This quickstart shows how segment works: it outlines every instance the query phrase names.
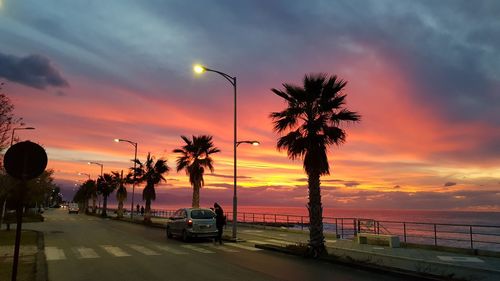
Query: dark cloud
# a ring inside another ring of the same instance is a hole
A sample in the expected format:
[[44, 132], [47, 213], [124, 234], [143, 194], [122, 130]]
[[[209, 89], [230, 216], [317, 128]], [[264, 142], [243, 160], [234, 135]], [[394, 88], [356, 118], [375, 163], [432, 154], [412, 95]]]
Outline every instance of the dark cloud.
[[0, 76], [8, 80], [31, 87], [39, 89], [44, 89], [49, 86], [58, 87], [68, 87], [69, 85], [67, 81], [63, 78], [59, 72], [51, 63], [49, 59], [43, 56], [34, 54], [24, 57], [18, 57], [1, 53], [0, 54]]
[[396, 189], [400, 189], [402, 187], [400, 185], [396, 185], [392, 188]]
[[444, 184], [445, 187], [453, 186], [457, 184], [456, 182], [447, 182], [445, 183]]

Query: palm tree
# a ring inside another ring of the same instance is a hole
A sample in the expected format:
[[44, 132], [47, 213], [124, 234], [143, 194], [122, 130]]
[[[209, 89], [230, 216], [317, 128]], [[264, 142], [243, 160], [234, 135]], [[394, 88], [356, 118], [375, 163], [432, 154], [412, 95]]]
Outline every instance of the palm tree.
[[156, 199], [155, 185], [161, 182], [166, 180], [163, 176], [163, 174], [167, 173], [170, 169], [167, 164], [167, 160], [160, 158], [155, 162], [154, 156], [153, 158], [149, 152], [146, 160], [143, 164], [140, 160], [136, 159], [134, 161], [137, 165], [135, 169], [131, 167], [131, 172], [136, 174], [136, 179], [138, 183], [146, 182], [146, 186], [143, 190], [143, 198], [146, 202], [145, 214], [144, 218], [144, 222], [151, 223], [151, 201]]
[[106, 217], [107, 215], [107, 199], [112, 192], [119, 187], [119, 178], [120, 176], [118, 172], [112, 172], [111, 174], [105, 173], [103, 175], [98, 177], [97, 182], [97, 186], [98, 190], [103, 196], [103, 203], [101, 216]]
[[309, 247], [313, 255], [325, 253], [320, 186], [320, 176], [329, 174], [329, 166], [327, 154], [327, 147], [334, 144], [339, 145], [346, 141], [346, 133], [341, 125], [349, 121], [356, 122], [360, 120], [361, 116], [355, 112], [350, 111], [344, 107], [346, 95], [341, 92], [348, 83], [335, 75], [331, 76], [324, 74], [305, 74], [302, 87], [290, 84], [283, 84], [284, 90], [270, 89], [277, 95], [286, 100], [287, 106], [283, 111], [270, 113], [274, 126], [274, 131], [280, 134], [277, 144], [278, 150], [286, 150], [289, 159], [303, 159], [303, 166], [308, 177], [308, 185], [309, 197], [308, 208], [310, 223], [310, 236]]
[[119, 175], [117, 172], [113, 172], [114, 176], [119, 179], [119, 186], [116, 192], [116, 197], [118, 202], [118, 206], [117, 217], [122, 219], [123, 215], [123, 208], [124, 202], [127, 198], [127, 191], [125, 187], [125, 183], [127, 182], [127, 178], [123, 178], [123, 169]]
[[180, 136], [186, 144], [180, 148], [172, 150], [175, 153], [179, 153], [180, 155], [177, 159], [177, 172], [178, 172], [184, 169], [189, 176], [189, 180], [193, 188], [192, 207], [197, 208], [199, 207], [200, 195], [200, 190], [204, 183], [203, 175], [206, 167], [212, 172], [214, 171], [213, 160], [210, 156], [211, 154], [221, 152], [218, 148], [214, 147], [212, 140], [212, 136], [204, 135], [200, 135], [199, 137], [193, 136], [191, 141], [187, 136]]
[[89, 179], [83, 183], [77, 191], [74, 196], [73, 201], [76, 202], [83, 204], [83, 209], [85, 213], [88, 213], [88, 200], [93, 196], [91, 195], [95, 193], [96, 187], [96, 182], [93, 180]]

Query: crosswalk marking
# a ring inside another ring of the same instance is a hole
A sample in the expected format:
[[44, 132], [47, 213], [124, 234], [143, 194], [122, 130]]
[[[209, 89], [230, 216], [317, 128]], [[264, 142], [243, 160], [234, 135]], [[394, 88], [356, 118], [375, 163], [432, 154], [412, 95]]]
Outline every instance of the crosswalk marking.
[[45, 254], [48, 261], [57, 260], [62, 260], [67, 259], [63, 250], [56, 247], [45, 247]]
[[254, 247], [251, 247], [235, 243], [226, 243], [225, 245], [238, 248], [245, 249], [251, 251], [259, 251], [262, 250]]
[[163, 251], [174, 254], [179, 255], [189, 254], [186, 252], [174, 249], [172, 247], [161, 245], [156, 245], [156, 249], [157, 248]]
[[330, 240], [326, 239], [325, 242], [330, 243], [335, 243], [338, 241], [336, 240]]
[[84, 259], [99, 258], [99, 256], [96, 252], [96, 251], [91, 248], [81, 247], [76, 247], [72, 249], [75, 251], [73, 252], [77, 253], [78, 258], [80, 259]]
[[199, 247], [197, 247], [193, 245], [181, 245], [181, 247], [185, 248], [202, 253], [206, 253], [208, 254], [215, 253], [215, 252]]
[[232, 253], [239, 252], [238, 250], [231, 249], [224, 245], [206, 245], [209, 247], [214, 249]]
[[110, 245], [100, 245], [100, 247], [104, 249], [106, 251], [112, 255], [117, 257], [121, 257], [130, 256], [130, 255], [123, 251], [121, 248], [112, 246]]
[[157, 252], [147, 248], [143, 246], [132, 244], [128, 244], [127, 246], [145, 255], [150, 255], [148, 256], [155, 255], [159, 255], [161, 254]]

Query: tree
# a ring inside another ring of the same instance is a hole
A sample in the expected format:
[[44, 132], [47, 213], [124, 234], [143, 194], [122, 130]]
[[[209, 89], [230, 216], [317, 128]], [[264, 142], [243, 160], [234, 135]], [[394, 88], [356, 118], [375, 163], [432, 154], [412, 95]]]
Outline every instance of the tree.
[[180, 148], [172, 150], [176, 153], [180, 154], [177, 159], [177, 172], [184, 170], [189, 177], [189, 180], [193, 188], [192, 207], [195, 208], [199, 208], [200, 196], [200, 190], [204, 183], [203, 175], [206, 168], [207, 168], [212, 172], [214, 171], [213, 160], [210, 155], [221, 151], [215, 147], [212, 141], [212, 136], [204, 135], [199, 136], [193, 136], [192, 140], [185, 136], [181, 136], [185, 143], [185, 145]]
[[333, 145], [340, 145], [346, 141], [346, 132], [341, 126], [347, 122], [356, 122], [360, 120], [360, 115], [355, 112], [350, 111], [344, 107], [346, 95], [341, 93], [347, 82], [338, 78], [334, 75], [330, 76], [323, 74], [310, 74], [305, 75], [302, 86], [283, 83], [284, 90], [271, 89], [273, 93], [286, 100], [287, 106], [284, 110], [269, 114], [273, 121], [274, 131], [280, 134], [277, 144], [278, 151], [286, 150], [289, 158], [294, 159], [303, 159], [303, 167], [308, 177], [308, 185], [309, 197], [308, 208], [310, 223], [310, 236], [309, 247], [313, 255], [325, 253], [320, 185], [320, 176], [329, 174], [329, 166], [327, 154], [327, 147]]
[[111, 172], [111, 174], [105, 173], [101, 176], [98, 177], [97, 182], [97, 189], [99, 193], [103, 195], [103, 203], [101, 216], [106, 217], [107, 215], [107, 200], [109, 196], [113, 191], [117, 189], [120, 184], [120, 174], [117, 172]]
[[154, 201], [156, 198], [155, 185], [163, 181], [167, 182], [163, 175], [170, 170], [167, 164], [167, 160], [160, 158], [155, 163], [155, 158], [148, 153], [147, 159], [143, 164], [139, 159], [134, 159], [134, 161], [137, 165], [135, 169], [131, 167], [131, 172], [136, 174], [136, 180], [139, 184], [145, 182], [146, 184], [143, 190], [143, 198], [146, 202], [144, 221], [150, 224], [151, 220], [151, 201]]
[[[18, 118], [14, 116], [13, 112], [14, 110], [14, 106], [9, 98], [4, 94], [0, 92], [0, 152], [9, 147], [11, 140], [11, 136], [12, 128], [17, 125], [24, 125], [22, 122], [22, 118]], [[0, 165], [3, 165], [3, 161], [1, 161]], [[0, 88], [1, 91], [1, 85]]]
[[123, 170], [119, 176], [119, 186], [116, 192], [116, 196], [118, 203], [118, 209], [117, 214], [118, 218], [122, 218], [123, 216], [123, 206], [124, 202], [127, 198], [127, 191], [125, 187], [125, 183], [128, 183], [127, 179], [130, 178], [131, 173], [126, 177], [128, 178], [123, 178]]
[[[89, 179], [83, 183], [82, 184], [79, 188], [75, 194], [73, 198], [73, 201], [78, 203], [83, 204], [83, 208], [85, 213], [89, 212], [88, 211], [88, 200], [93, 197], [96, 193], [97, 188], [96, 183], [94, 180]], [[94, 211], [95, 209], [95, 204], [94, 206]]]

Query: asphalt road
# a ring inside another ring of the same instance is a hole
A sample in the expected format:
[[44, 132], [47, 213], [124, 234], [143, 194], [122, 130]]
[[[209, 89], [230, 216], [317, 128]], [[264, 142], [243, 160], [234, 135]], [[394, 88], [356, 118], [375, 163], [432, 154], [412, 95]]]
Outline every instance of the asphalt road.
[[164, 230], [145, 226], [78, 214], [69, 214], [63, 209], [49, 209], [44, 214], [46, 222], [25, 224], [23, 228], [43, 231], [45, 238], [45, 251], [47, 259], [49, 280], [54, 281], [90, 280], [94, 281], [105, 280], [135, 280], [187, 280], [191, 281], [196, 280], [301, 280], [382, 280], [386, 281], [399, 280], [408, 280], [408, 278], [337, 265], [325, 262], [287, 255], [254, 248], [252, 242], [234, 243], [226, 243], [222, 246], [214, 244], [210, 241], [199, 241], [187, 243], [177, 240], [167, 240]]

